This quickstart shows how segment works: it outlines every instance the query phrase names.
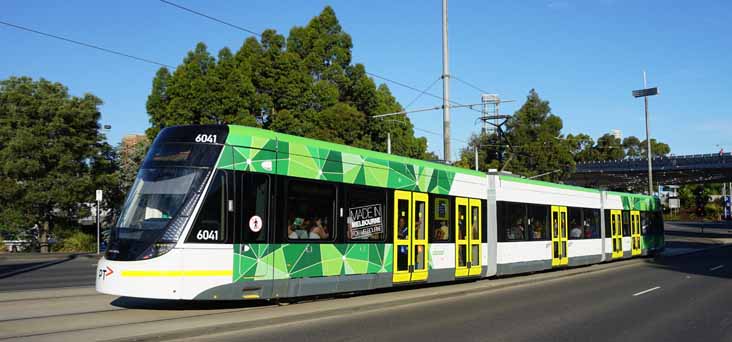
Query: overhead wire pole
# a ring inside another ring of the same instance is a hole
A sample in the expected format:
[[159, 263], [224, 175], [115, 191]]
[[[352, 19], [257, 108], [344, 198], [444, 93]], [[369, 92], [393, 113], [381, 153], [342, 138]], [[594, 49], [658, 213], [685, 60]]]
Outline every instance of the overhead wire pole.
[[449, 92], [449, 72], [448, 41], [448, 33], [447, 29], [448, 25], [447, 14], [448, 9], [447, 0], [442, 0], [442, 57], [443, 71], [442, 75], [443, 83], [443, 149], [444, 147], [443, 158], [447, 163], [451, 160], [450, 129], [450, 115]]
[[[647, 153], [648, 164], [649, 196], [653, 196], [654, 191], [653, 190], [652, 166], [651, 151], [650, 131], [649, 124], [648, 101], [648, 96], [644, 96], [645, 117], [646, 129]], [[646, 72], [644, 69], [643, 73], [644, 85], [644, 89], [648, 88], [647, 87], [647, 79]]]

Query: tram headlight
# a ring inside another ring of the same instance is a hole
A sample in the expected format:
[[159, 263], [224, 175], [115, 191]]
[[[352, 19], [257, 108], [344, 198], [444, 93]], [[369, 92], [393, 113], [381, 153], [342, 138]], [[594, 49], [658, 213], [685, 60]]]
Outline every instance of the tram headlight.
[[173, 249], [176, 244], [175, 242], [156, 242], [147, 249], [142, 255], [141, 260], [144, 260], [156, 257], [164, 254], [168, 252]]

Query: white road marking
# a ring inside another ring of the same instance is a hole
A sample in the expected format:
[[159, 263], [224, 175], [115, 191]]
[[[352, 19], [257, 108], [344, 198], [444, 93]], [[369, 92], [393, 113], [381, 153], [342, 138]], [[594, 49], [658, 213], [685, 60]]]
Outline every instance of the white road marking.
[[714, 271], [725, 267], [725, 265], [719, 265], [715, 267], [709, 269], [709, 271]]
[[633, 294], [633, 296], [637, 296], [642, 295], [649, 292], [654, 291], [661, 288], [659, 287], [661, 286], [657, 286], [652, 288]]

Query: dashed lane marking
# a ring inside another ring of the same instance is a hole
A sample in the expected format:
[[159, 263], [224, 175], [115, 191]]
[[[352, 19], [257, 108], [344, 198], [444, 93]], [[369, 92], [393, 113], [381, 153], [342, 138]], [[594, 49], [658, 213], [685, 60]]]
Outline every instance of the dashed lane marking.
[[725, 267], [725, 265], [719, 265], [714, 267], [713, 267], [708, 270], [710, 271], [714, 271]]
[[661, 286], [657, 286], [652, 288], [633, 294], [633, 296], [637, 296], [641, 295], [654, 291], [661, 288], [659, 287]]

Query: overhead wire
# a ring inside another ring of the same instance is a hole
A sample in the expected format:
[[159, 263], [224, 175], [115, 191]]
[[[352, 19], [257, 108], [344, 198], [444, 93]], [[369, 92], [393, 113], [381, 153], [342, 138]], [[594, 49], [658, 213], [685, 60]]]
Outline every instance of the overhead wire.
[[453, 79], [457, 80], [457, 81], [462, 83], [484, 94], [488, 93], [488, 92], [460, 78], [456, 76], [452, 75], [450, 77]]
[[168, 0], [158, 0], [161, 2], [180, 9], [189, 12], [206, 18], [239, 30], [261, 37], [261, 34], [243, 27], [234, 24], [200, 12], [183, 6]]
[[58, 35], [40, 31], [23, 26], [2, 21], [0, 21], [1, 24], [21, 30], [52, 38], [59, 40], [94, 49], [113, 54], [156, 65], [173, 69], [176, 69], [173, 66], [146, 58], [134, 56], [130, 54], [107, 48], [97, 45], [83, 42]]
[[423, 95], [431, 89], [441, 78], [437, 78], [426, 88], [422, 91], [414, 98], [404, 107], [405, 110], [409, 108], [413, 104]]

